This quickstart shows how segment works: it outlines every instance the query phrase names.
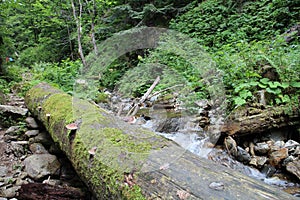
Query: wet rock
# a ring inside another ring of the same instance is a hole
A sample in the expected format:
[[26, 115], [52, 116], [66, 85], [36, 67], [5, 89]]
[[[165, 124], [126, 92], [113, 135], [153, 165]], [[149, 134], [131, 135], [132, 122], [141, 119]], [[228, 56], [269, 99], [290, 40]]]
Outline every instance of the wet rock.
[[39, 130], [29, 130], [25, 132], [25, 135], [30, 138], [31, 137], [37, 136], [39, 134]]
[[285, 166], [290, 162], [294, 161], [296, 158], [293, 156], [289, 156], [285, 159], [284, 160], [282, 165]]
[[245, 163], [249, 163], [251, 159], [251, 157], [249, 153], [241, 147], [238, 146], [237, 148], [237, 152], [236, 159], [241, 162]]
[[254, 145], [254, 150], [257, 154], [262, 155], [268, 153], [268, 152], [270, 149], [269, 145], [265, 142], [261, 142], [263, 143], [256, 143], [255, 147]]
[[36, 121], [33, 117], [28, 117], [25, 119], [25, 123], [26, 122], [28, 127], [33, 129], [37, 129], [39, 127]]
[[295, 175], [300, 181], [300, 160], [298, 159], [297, 159], [293, 161], [288, 163], [286, 166], [286, 170], [291, 173]]
[[270, 164], [274, 166], [278, 166], [280, 162], [284, 159], [288, 157], [288, 149], [286, 148], [281, 148], [281, 149], [274, 151], [270, 154], [269, 159]]
[[252, 157], [249, 163], [249, 164], [260, 168], [260, 167], [264, 166], [264, 165], [267, 161], [268, 160], [267, 157], [261, 156], [256, 156]]
[[56, 157], [56, 156], [49, 154], [35, 154], [28, 157], [24, 160], [25, 167], [25, 171], [27, 172], [30, 177], [36, 180], [40, 179], [46, 176], [55, 174], [60, 168], [60, 164]]
[[34, 143], [30, 145], [29, 148], [32, 153], [37, 154], [45, 154], [49, 152], [45, 149], [45, 147], [40, 143]]
[[293, 140], [289, 140], [285, 143], [284, 147], [289, 149], [297, 146], [300, 146], [300, 144], [297, 142]]
[[159, 132], [170, 133], [175, 132], [179, 130], [181, 123], [182, 125], [181, 120], [181, 118], [168, 118], [166, 119], [161, 121], [155, 131]]
[[293, 140], [289, 140], [285, 143], [284, 147], [287, 148], [289, 149], [287, 150], [291, 153], [296, 151], [295, 150], [297, 149], [297, 146], [299, 150], [300, 144], [299, 143]]
[[267, 178], [272, 177], [275, 173], [276, 172], [276, 168], [274, 166], [270, 165], [265, 165], [262, 170], [261, 172], [265, 174]]

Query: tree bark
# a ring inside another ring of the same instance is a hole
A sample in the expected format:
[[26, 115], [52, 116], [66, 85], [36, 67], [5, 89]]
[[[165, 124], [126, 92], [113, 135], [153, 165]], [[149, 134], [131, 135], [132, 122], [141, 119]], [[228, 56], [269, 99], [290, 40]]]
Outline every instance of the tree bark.
[[79, 15], [77, 16], [76, 12], [76, 8], [73, 0], [71, 0], [71, 3], [73, 12], [73, 16], [75, 20], [77, 29], [77, 33], [78, 47], [78, 51], [81, 59], [84, 66], [86, 66], [86, 62], [83, 51], [82, 47], [81, 38], [82, 27], [81, 24], [82, 8], [81, 0], [78, 0], [79, 4]]
[[299, 108], [295, 107], [296, 108], [287, 109], [287, 106], [278, 106], [276, 107], [269, 107], [264, 109], [252, 108], [248, 108], [241, 110], [236, 111], [233, 116], [229, 117], [230, 119], [225, 124], [222, 129], [222, 132], [228, 135], [242, 136], [247, 135], [265, 132], [273, 129], [277, 129], [289, 126], [300, 126], [300, 119]]
[[[258, 180], [253, 179], [233, 170], [217, 164], [209, 160], [197, 156], [187, 151], [173, 142], [136, 125], [129, 125], [106, 111], [86, 101], [75, 99], [64, 93], [46, 84], [39, 84], [31, 89], [26, 95], [25, 99], [28, 107], [32, 114], [38, 118], [68, 157], [81, 178], [94, 193], [98, 199], [217, 199], [241, 199], [245, 200], [262, 199], [297, 199], [284, 192], [270, 186]], [[75, 123], [76, 130], [67, 129], [66, 124]]]

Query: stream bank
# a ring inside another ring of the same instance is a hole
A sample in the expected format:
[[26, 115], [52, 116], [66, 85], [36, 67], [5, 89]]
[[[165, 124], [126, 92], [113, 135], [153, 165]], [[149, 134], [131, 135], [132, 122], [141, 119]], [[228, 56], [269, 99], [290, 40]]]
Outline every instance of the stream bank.
[[71, 164], [64, 154], [54, 142], [41, 124], [33, 118], [29, 116], [29, 112], [24, 103], [24, 99], [13, 94], [9, 94], [0, 109], [0, 149], [1, 153], [0, 162], [0, 199], [3, 200], [13, 199], [18, 200], [46, 199], [67, 200], [79, 199], [82, 200], [89, 200], [93, 199], [91, 194], [76, 173]]

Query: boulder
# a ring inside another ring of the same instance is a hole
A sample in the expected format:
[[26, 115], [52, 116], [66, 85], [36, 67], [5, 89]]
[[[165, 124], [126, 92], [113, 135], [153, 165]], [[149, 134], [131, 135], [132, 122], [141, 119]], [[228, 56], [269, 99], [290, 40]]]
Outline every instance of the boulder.
[[25, 170], [32, 179], [37, 180], [49, 175], [54, 175], [60, 168], [60, 164], [55, 155], [47, 154], [35, 154], [28, 157], [24, 160]]
[[36, 121], [33, 117], [27, 117], [25, 120], [27, 124], [28, 127], [33, 129], [37, 129], [39, 127], [37, 122]]
[[288, 157], [288, 149], [286, 148], [282, 148], [278, 150], [273, 151], [270, 155], [269, 158], [269, 160], [270, 164], [274, 166], [278, 166], [280, 162], [284, 159]]
[[256, 145], [254, 147], [255, 152], [260, 155], [262, 155], [268, 153], [268, 152], [270, 149], [269, 145], [265, 142], [261, 142], [263, 143], [256, 143]]

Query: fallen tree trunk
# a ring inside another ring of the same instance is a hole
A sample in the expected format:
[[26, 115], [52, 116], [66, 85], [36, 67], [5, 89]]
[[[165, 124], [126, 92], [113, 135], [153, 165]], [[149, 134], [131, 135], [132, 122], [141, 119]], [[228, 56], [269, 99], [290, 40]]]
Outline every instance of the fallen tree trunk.
[[[71, 161], [75, 169], [81, 178], [94, 193], [98, 199], [206, 199], [266, 199], [293, 199], [294, 197], [288, 194], [233, 170], [219, 165], [209, 160], [201, 158], [185, 150], [173, 142], [135, 125], [130, 125], [109, 114], [109, 113], [86, 101], [75, 99], [68, 95], [45, 84], [39, 84], [30, 90], [26, 96], [26, 102], [30, 112], [40, 120]], [[65, 126], [73, 122], [77, 126], [69, 126], [69, 131]]]
[[229, 119], [222, 128], [222, 132], [227, 135], [241, 136], [260, 133], [272, 130], [290, 126], [296, 126], [294, 127], [300, 126], [300, 117], [299, 108], [292, 108], [288, 110], [287, 106], [279, 106], [275, 107], [269, 107], [264, 109], [252, 108], [247, 108], [240, 111], [236, 111], [234, 115], [230, 117], [230, 121]]

